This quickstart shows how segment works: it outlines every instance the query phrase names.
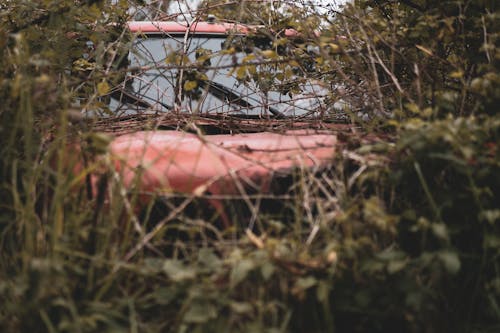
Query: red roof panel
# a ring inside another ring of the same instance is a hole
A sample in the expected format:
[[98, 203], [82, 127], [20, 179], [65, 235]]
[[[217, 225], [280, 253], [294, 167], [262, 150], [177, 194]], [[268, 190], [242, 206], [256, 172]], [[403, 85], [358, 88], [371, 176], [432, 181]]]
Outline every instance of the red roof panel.
[[189, 30], [190, 32], [197, 33], [227, 34], [232, 32], [243, 33], [247, 33], [249, 29], [248, 27], [240, 24], [220, 23], [199, 22], [195, 22], [190, 25], [186, 22], [162, 21], [155, 22], [145, 21], [136, 21], [127, 23], [131, 32], [144, 33], [184, 33]]
[[[221, 34], [223, 35], [233, 33], [246, 34], [259, 28], [258, 26], [249, 26], [241, 24], [227, 23], [195, 22], [190, 25], [186, 22], [166, 21], [133, 21], [128, 23], [128, 26], [131, 32], [136, 33], [159, 33], [182, 34], [189, 30], [192, 33]], [[290, 37], [297, 36], [297, 31], [292, 29], [285, 29], [285, 36]]]

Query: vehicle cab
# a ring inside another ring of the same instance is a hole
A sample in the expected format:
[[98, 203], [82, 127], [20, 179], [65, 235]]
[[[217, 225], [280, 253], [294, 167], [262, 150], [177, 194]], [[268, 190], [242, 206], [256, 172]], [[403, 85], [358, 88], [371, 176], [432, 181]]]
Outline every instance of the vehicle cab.
[[119, 115], [141, 113], [176, 112], [192, 114], [211, 115], [261, 116], [281, 118], [315, 114], [328, 108], [325, 104], [326, 91], [320, 81], [306, 80], [298, 63], [288, 58], [283, 40], [298, 35], [293, 30], [286, 30], [276, 34], [259, 33], [259, 27], [228, 23], [202, 22], [185, 23], [169, 21], [155, 22], [136, 21], [128, 23], [128, 28], [133, 37], [132, 47], [129, 51], [127, 74], [123, 82], [114, 89], [108, 106], [112, 112]]

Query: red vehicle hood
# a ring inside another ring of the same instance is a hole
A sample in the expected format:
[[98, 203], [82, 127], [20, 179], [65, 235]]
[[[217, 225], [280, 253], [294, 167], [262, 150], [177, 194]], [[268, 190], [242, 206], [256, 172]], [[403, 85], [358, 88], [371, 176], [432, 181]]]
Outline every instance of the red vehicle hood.
[[251, 187], [262, 192], [267, 192], [267, 187], [274, 174], [281, 172], [289, 172], [295, 168], [318, 168], [329, 164], [335, 152], [336, 136], [332, 134], [316, 134], [309, 131], [292, 131], [280, 134], [266, 132], [246, 134], [200, 136], [188, 133], [175, 131], [143, 131], [117, 137], [110, 145], [110, 153], [116, 169], [121, 174], [125, 187], [130, 187], [135, 184], [139, 184], [138, 189], [141, 193], [157, 194], [173, 192], [200, 194], [207, 192], [213, 194], [240, 194]]

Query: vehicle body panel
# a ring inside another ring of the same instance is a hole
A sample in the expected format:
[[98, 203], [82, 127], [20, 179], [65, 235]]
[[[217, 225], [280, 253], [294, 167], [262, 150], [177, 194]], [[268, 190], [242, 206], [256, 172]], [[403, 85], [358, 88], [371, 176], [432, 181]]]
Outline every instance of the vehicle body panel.
[[[261, 27], [231, 23], [217, 23], [197, 21], [190, 23], [186, 22], [164, 21], [135, 21], [127, 23], [129, 30], [133, 33], [184, 33], [188, 31], [192, 33], [222, 34], [226, 35], [232, 33], [247, 34], [255, 31]], [[284, 33], [287, 37], [297, 36], [298, 34], [294, 29], [286, 29]]]
[[110, 144], [110, 153], [116, 169], [120, 172], [125, 186], [130, 187], [135, 184], [138, 170], [141, 176], [138, 189], [141, 193], [160, 194], [164, 192], [227, 194], [236, 194], [243, 195], [248, 188], [257, 186], [257, 190], [266, 192], [266, 186], [276, 173], [288, 173], [295, 168], [304, 168], [311, 169], [324, 167], [330, 162], [334, 154], [337, 138], [332, 134], [317, 134], [311, 131], [292, 131], [281, 134], [266, 132], [230, 135], [214, 135], [200, 136], [195, 134], [177, 131], [141, 131], [135, 133], [119, 136]]
[[[307, 130], [309, 122], [303, 117], [297, 123], [303, 130], [285, 130], [294, 127], [295, 116], [313, 114], [321, 101], [317, 91], [303, 106], [276, 92], [261, 93], [259, 85], [244, 84], [233, 75], [235, 65], [240, 67], [245, 54], [226, 53], [226, 37], [231, 33], [243, 35], [250, 33], [254, 28], [236, 24], [197, 22], [190, 25], [174, 22], [131, 22], [127, 26], [136, 36], [129, 60], [130, 68], [142, 70], [139, 74], [131, 73], [124, 83], [124, 88], [152, 104], [148, 109], [154, 113], [139, 113], [139, 119], [147, 119], [152, 115], [163, 122], [171, 118], [178, 123], [177, 127], [188, 129], [195, 133], [172, 130], [158, 130], [161, 123], [152, 126], [153, 130], [120, 134], [111, 141], [107, 157], [124, 187], [137, 193], [142, 204], [172, 192], [197, 196], [204, 195], [218, 195], [245, 196], [248, 191], [255, 193], [267, 193], [270, 189], [269, 185], [276, 175], [290, 175], [297, 169], [313, 172], [330, 165], [340, 143], [332, 131]], [[193, 64], [198, 60], [197, 50], [206, 49], [222, 53], [210, 57], [211, 63], [199, 63], [195, 70], [203, 73], [204, 95], [198, 98], [205, 104], [205, 109], [193, 108], [188, 97], [178, 102], [176, 90], [184, 75], [188, 75], [190, 69], [175, 68], [169, 65], [169, 56], [186, 55], [186, 63]], [[214, 128], [216, 122], [233, 125], [226, 129], [229, 134], [203, 135], [197, 124], [204, 121]], [[288, 117], [284, 119], [271, 119], [270, 114], [262, 111], [270, 110], [269, 103], [281, 108], [278, 112]], [[236, 117], [232, 113], [235, 101], [230, 98], [232, 93], [249, 104], [235, 103], [243, 109]], [[219, 200], [210, 200], [211, 205], [218, 210], [222, 219], [228, 223]], [[246, 130], [253, 133], [238, 133], [237, 121], [246, 123]], [[211, 90], [209, 85], [222, 86], [222, 99]], [[92, 177], [93, 188], [97, 189], [100, 176], [96, 173]], [[260, 128], [272, 129], [281, 127], [280, 133], [262, 132]], [[116, 126], [109, 126], [111, 131], [118, 133], [128, 130], [116, 131]], [[132, 123], [128, 120], [120, 126], [127, 126]], [[181, 117], [184, 125], [178, 125]], [[261, 49], [254, 50], [258, 56]]]

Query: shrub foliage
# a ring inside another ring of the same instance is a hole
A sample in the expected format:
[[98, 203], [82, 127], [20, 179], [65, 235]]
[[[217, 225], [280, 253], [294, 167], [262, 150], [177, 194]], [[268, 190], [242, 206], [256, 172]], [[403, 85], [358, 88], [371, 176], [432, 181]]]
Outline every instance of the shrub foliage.
[[[109, 331], [158, 332], [264, 331], [319, 332], [385, 332], [498, 331], [500, 327], [500, 119], [497, 112], [500, 101], [499, 11], [495, 0], [409, 1], [357, 0], [341, 9], [312, 13], [309, 8], [284, 6], [272, 11], [267, 3], [233, 3], [205, 1], [197, 15], [203, 18], [209, 13], [262, 25], [270, 32], [292, 27], [301, 32], [302, 41], [273, 40], [277, 52], [267, 54], [275, 60], [288, 59], [308, 77], [327, 83], [329, 103], [342, 102], [351, 122], [362, 129], [348, 135], [330, 169], [313, 174], [299, 169], [289, 180], [293, 185], [286, 195], [269, 200], [258, 196], [224, 202], [235, 223], [231, 228], [221, 229], [202, 199], [170, 193], [140, 215], [134, 209], [135, 197], [126, 194], [118, 179], [110, 172], [101, 184], [113, 192], [104, 206], [101, 193], [94, 197], [87, 192], [83, 180], [93, 166], [76, 174], [69, 172], [73, 163], [71, 145], [77, 142], [85, 154], [105, 154], [108, 137], [94, 129], [91, 117], [82, 118], [82, 110], [102, 110], [102, 95], [123, 78], [122, 53], [130, 47], [124, 24], [143, 1], [6, 0], [0, 4], [0, 198], [0, 330], [4, 332], [80, 332]], [[167, 2], [151, 2], [147, 11], [160, 18]], [[263, 70], [262, 75], [244, 79], [274, 81]], [[277, 51], [285, 43], [289, 43], [286, 55]], [[300, 93], [298, 85], [290, 88], [291, 95]], [[250, 219], [241, 211], [257, 212]]]

